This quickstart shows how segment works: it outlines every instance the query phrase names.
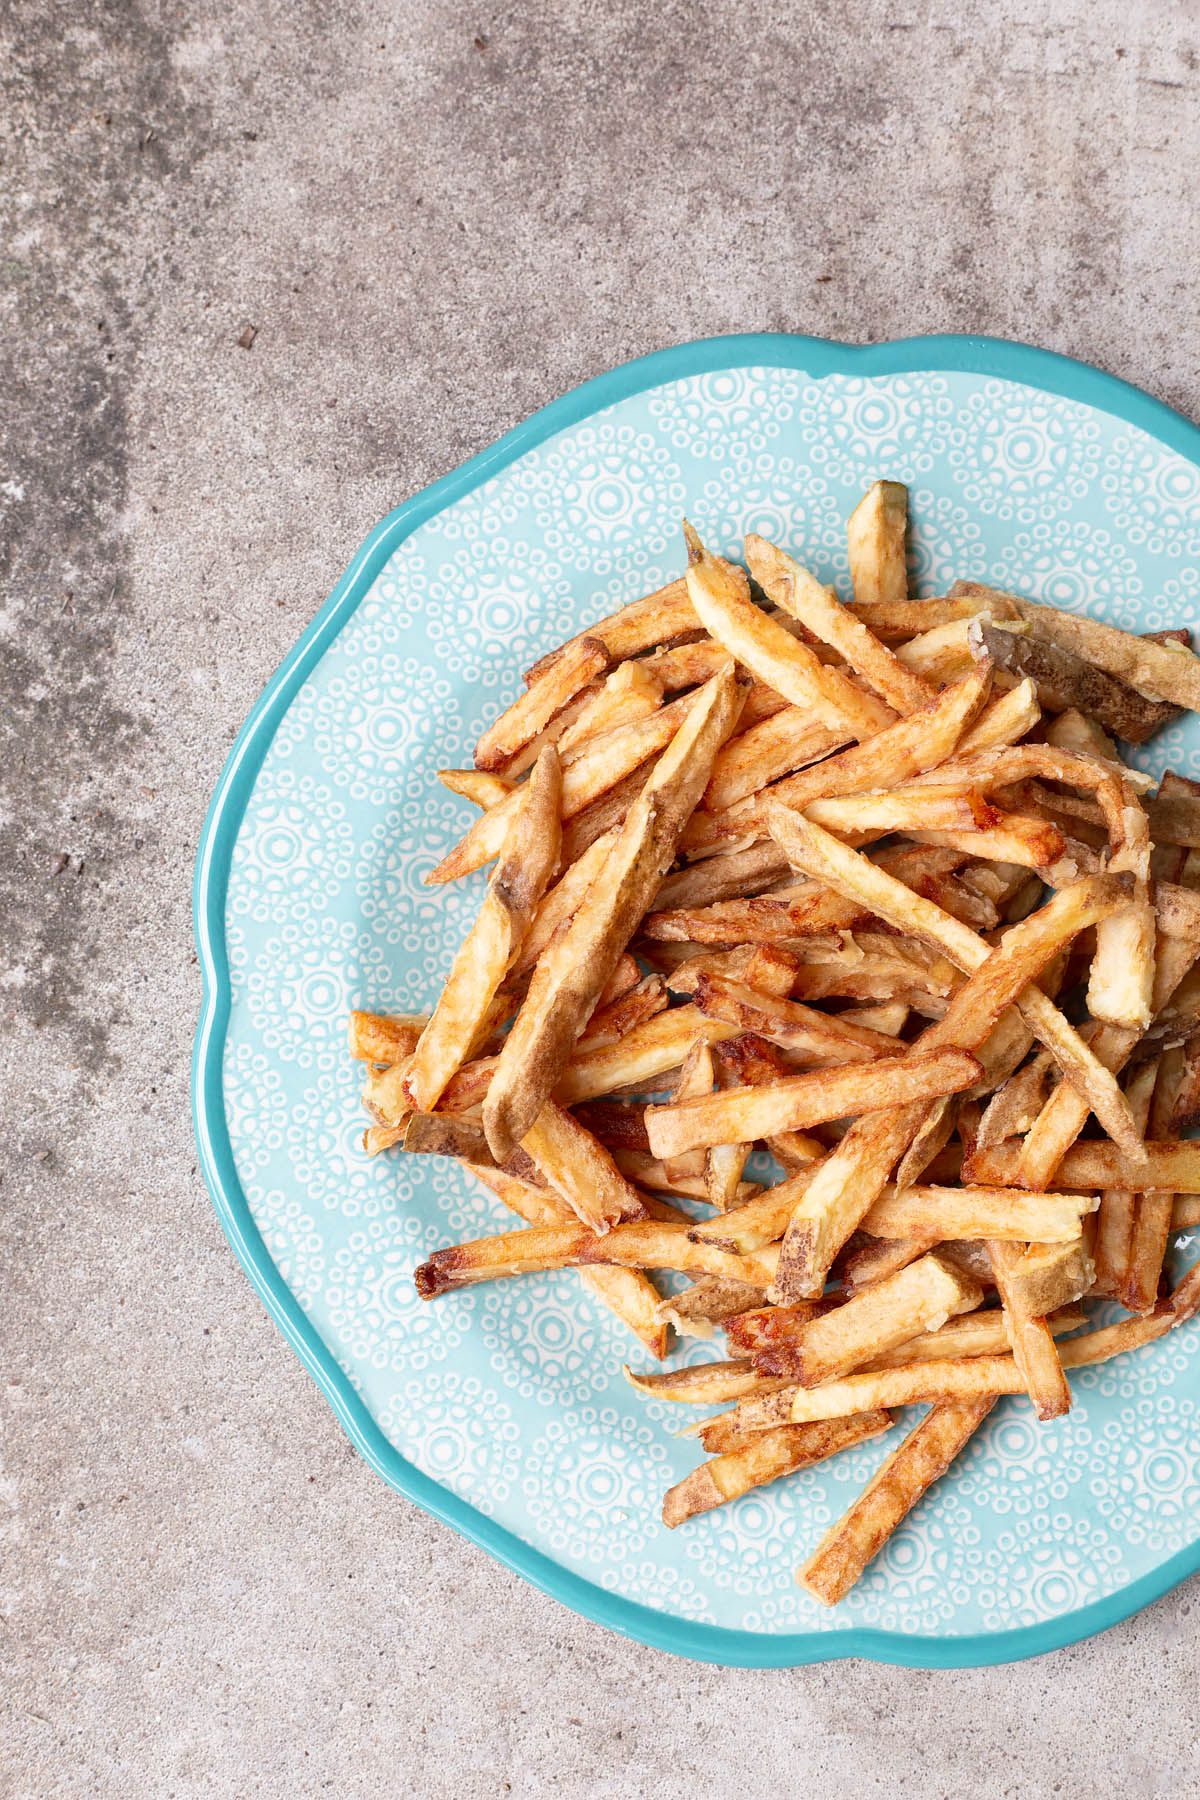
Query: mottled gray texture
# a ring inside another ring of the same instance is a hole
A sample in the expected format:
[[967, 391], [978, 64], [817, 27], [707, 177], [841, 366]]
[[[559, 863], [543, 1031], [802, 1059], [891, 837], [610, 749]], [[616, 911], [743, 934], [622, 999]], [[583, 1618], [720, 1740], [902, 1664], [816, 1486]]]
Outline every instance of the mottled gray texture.
[[235, 1265], [198, 1179], [188, 1120], [188, 1065], [198, 986], [190, 942], [189, 868], [206, 801], [238, 723], [365, 533], [386, 510], [567, 387], [633, 354], [692, 336], [765, 326], [861, 340], [950, 328], [1023, 337], [1097, 361], [1195, 415], [1200, 410], [1195, 163], [1200, 33], [1188, 8], [1160, 3], [967, 5], [796, 3], [402, 4], [5, 0], [0, 6], [0, 219], [4, 744], [0, 817], [5, 1285], [0, 1791], [6, 1796], [216, 1797], [767, 1794], [787, 1784], [828, 1795], [1192, 1795], [1200, 1785], [1196, 1584], [1097, 1641], [1012, 1669], [928, 1675], [855, 1664], [764, 1674], [709, 1669], [645, 1651], [575, 1618], [391, 1495], [355, 1456]]

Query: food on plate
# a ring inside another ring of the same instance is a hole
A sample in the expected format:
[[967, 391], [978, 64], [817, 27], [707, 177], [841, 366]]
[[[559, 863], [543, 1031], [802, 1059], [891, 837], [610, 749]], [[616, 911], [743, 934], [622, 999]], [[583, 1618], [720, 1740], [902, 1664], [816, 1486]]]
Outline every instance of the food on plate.
[[[796, 1579], [825, 1605], [842, 1601], [901, 1521], [982, 1430], [1000, 1395], [1025, 1395], [1041, 1421], [1071, 1408], [1070, 1372], [1137, 1351], [1200, 1311], [1200, 1264], [1171, 1286], [1171, 1238], [1200, 1227], [1200, 1146], [1183, 1135], [1200, 1120], [1200, 788], [1176, 773], [1155, 784], [1120, 755], [1200, 702], [1200, 666], [1182, 629], [1142, 637], [966, 580], [930, 600], [908, 592], [905, 486], [886, 479], [871, 486], [848, 522], [849, 602], [783, 547], [749, 533], [743, 566], [713, 553], [685, 521], [685, 572], [546, 653], [477, 742], [473, 768], [439, 772], [444, 786], [480, 811], [427, 877], [433, 888], [489, 868], [479, 909], [432, 1012], [350, 1014], [349, 1051], [366, 1066], [367, 1153], [451, 1157], [520, 1223], [431, 1253], [414, 1272], [423, 1298], [489, 1281], [568, 1269], [657, 1362], [678, 1337], [725, 1337], [729, 1355], [668, 1370], [625, 1369], [632, 1386], [654, 1402], [724, 1410], [684, 1426], [710, 1457], [665, 1493], [662, 1521], [671, 1529], [789, 1476], [802, 1504], [805, 1469], [895, 1431], [895, 1408], [926, 1405], [847, 1512], [812, 1549]], [[688, 1277], [666, 1293], [650, 1276]]]

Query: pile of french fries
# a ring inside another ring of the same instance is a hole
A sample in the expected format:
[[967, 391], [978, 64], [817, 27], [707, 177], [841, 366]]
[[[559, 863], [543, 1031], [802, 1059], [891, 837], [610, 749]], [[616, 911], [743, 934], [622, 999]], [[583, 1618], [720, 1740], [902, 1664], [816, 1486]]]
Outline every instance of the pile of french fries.
[[[1143, 1346], [1200, 1310], [1200, 1263], [1172, 1291], [1163, 1269], [1172, 1233], [1200, 1224], [1200, 1146], [1182, 1135], [1200, 1116], [1200, 786], [1168, 773], [1157, 786], [1122, 762], [1113, 739], [1138, 744], [1200, 700], [1200, 667], [1185, 630], [1139, 636], [965, 581], [940, 599], [910, 599], [906, 573], [907, 490], [881, 480], [850, 516], [851, 602], [845, 603], [777, 545], [748, 536], [744, 568], [712, 554], [686, 523], [687, 573], [544, 657], [526, 676], [526, 690], [479, 738], [474, 768], [440, 775], [481, 814], [427, 878], [437, 885], [492, 865], [481, 908], [431, 1016], [351, 1015], [350, 1052], [366, 1064], [367, 1150], [452, 1156], [520, 1218], [524, 1228], [436, 1251], [415, 1273], [424, 1298], [471, 1283], [570, 1266], [657, 1359], [672, 1333], [726, 1336], [729, 1359], [628, 1378], [658, 1399], [731, 1408], [689, 1428], [711, 1457], [664, 1497], [670, 1527], [889, 1429], [895, 1407], [929, 1406], [797, 1575], [811, 1595], [835, 1605], [1004, 1394], [1026, 1394], [1043, 1421], [1069, 1410], [1069, 1372]], [[782, 1178], [766, 1187], [745, 1178], [753, 1150], [769, 1150]], [[650, 1280], [653, 1270], [682, 1271], [692, 1284], [667, 1297]], [[1090, 1300], [1120, 1304], [1117, 1323], [1088, 1323]]]

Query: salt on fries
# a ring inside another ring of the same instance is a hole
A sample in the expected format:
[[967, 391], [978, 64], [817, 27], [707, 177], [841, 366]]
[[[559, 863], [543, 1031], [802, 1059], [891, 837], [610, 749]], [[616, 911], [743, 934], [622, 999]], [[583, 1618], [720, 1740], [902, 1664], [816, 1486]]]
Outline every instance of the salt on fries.
[[[744, 569], [711, 553], [685, 523], [686, 573], [545, 655], [477, 743], [474, 769], [440, 771], [443, 785], [481, 811], [428, 877], [436, 885], [494, 864], [479, 910], [432, 1014], [350, 1014], [349, 1051], [366, 1066], [367, 1152], [451, 1155], [521, 1221], [521, 1228], [435, 1251], [415, 1272], [423, 1297], [495, 1279], [569, 1268], [658, 1361], [677, 1334], [726, 1337], [729, 1358], [664, 1372], [625, 1371], [637, 1390], [659, 1401], [728, 1410], [686, 1427], [711, 1457], [666, 1493], [662, 1518], [670, 1528], [889, 1431], [896, 1406], [930, 1407], [804, 1563], [797, 1579], [823, 1604], [840, 1602], [907, 1513], [967, 1445], [1001, 1395], [1025, 1394], [1042, 1420], [1071, 1407], [1070, 1371], [1139, 1349], [1200, 1310], [1200, 1264], [1172, 1290], [1163, 1270], [1172, 1234], [1200, 1227], [1200, 1146], [1181, 1135], [1200, 1120], [1200, 788], [1175, 774], [1154, 785], [1122, 762], [1114, 738], [1138, 744], [1185, 708], [1200, 710], [1200, 666], [1183, 631], [1137, 636], [967, 581], [928, 601], [907, 592], [905, 487], [877, 481], [849, 519], [850, 603], [781, 547], [749, 535]], [[783, 1169], [773, 1186], [746, 1180], [746, 1158], [762, 1145]], [[1119, 1302], [1127, 1317], [1098, 1326], [1085, 1311], [1091, 1299]], [[648, 1270], [688, 1276], [681, 1292], [661, 1294]]]

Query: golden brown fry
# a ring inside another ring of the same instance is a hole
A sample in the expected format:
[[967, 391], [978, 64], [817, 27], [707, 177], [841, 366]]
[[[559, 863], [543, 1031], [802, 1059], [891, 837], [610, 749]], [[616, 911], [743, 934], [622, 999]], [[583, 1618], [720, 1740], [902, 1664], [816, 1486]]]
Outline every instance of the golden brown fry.
[[905, 547], [908, 519], [907, 490], [902, 483], [881, 480], [873, 483], [851, 514], [846, 528], [855, 608], [902, 605], [907, 602], [908, 584]]
[[861, 1226], [851, 1236], [833, 1266], [842, 1283], [843, 1290], [849, 1297], [901, 1270], [931, 1250], [938, 1248], [942, 1240], [940, 1232], [917, 1238], [891, 1239], [870, 1237]]
[[668, 995], [662, 975], [652, 975], [643, 979], [633, 988], [606, 1004], [599, 1004], [588, 1020], [578, 1042], [579, 1050], [620, 1042], [637, 1026], [665, 1011], [668, 1005]]
[[707, 944], [778, 943], [848, 928], [867, 922], [872, 916], [865, 908], [851, 903], [815, 882], [806, 882], [775, 893], [719, 902], [703, 907], [688, 907], [652, 912], [642, 921], [641, 932], [652, 940]]
[[1178, 1196], [1174, 1200], [1171, 1221], [1171, 1231], [1191, 1230], [1200, 1225], [1200, 1195]]
[[663, 1500], [662, 1513], [664, 1524], [673, 1529], [692, 1517], [737, 1498], [752, 1489], [826, 1459], [887, 1430], [891, 1422], [889, 1413], [878, 1411], [815, 1426], [783, 1426], [759, 1435], [751, 1444], [700, 1466], [668, 1491]]
[[680, 1293], [660, 1300], [656, 1316], [673, 1327], [683, 1336], [712, 1337], [715, 1328], [734, 1315], [761, 1304], [762, 1290], [745, 1283], [714, 1276], [700, 1276]]
[[1034, 682], [1040, 705], [1054, 713], [1073, 707], [1093, 714], [1106, 728], [1129, 743], [1140, 744], [1177, 716], [1179, 709], [1167, 703], [1151, 701], [1127, 683], [1031, 630], [1013, 631], [989, 622], [982, 614], [969, 626], [968, 641], [989, 657], [997, 667]]
[[841, 1306], [799, 1329], [790, 1344], [758, 1352], [752, 1365], [761, 1375], [785, 1377], [808, 1387], [836, 1377], [919, 1334], [935, 1331], [950, 1317], [976, 1309], [983, 1299], [981, 1286], [931, 1253], [860, 1292]]
[[356, 1010], [349, 1014], [349, 1052], [351, 1057], [384, 1066], [391, 1066], [413, 1053], [422, 1032], [429, 1022], [429, 1014], [382, 1015]]
[[[1095, 1271], [1092, 1291], [1097, 1295], [1117, 1299], [1124, 1294], [1129, 1277], [1129, 1264], [1136, 1199], [1131, 1191], [1108, 1187], [1101, 1196], [1093, 1250]], [[1126, 1084], [1126, 1093], [1135, 1122], [1144, 1133], [1147, 1127], [1158, 1073], [1158, 1059], [1152, 1059], [1133, 1071]]]
[[776, 545], [752, 532], [745, 539], [745, 554], [752, 574], [773, 602], [797, 619], [814, 637], [831, 646], [876, 693], [899, 713], [909, 714], [922, 708], [936, 696], [931, 685], [903, 665], [859, 618], [842, 606], [836, 595]]
[[[604, 646], [611, 661], [617, 663], [648, 649], [668, 643], [699, 630], [700, 624], [689, 602], [685, 579], [677, 578], [660, 589], [622, 608], [588, 628], [582, 635], [598, 641]], [[531, 686], [544, 677], [552, 665], [567, 653], [578, 640], [566, 644], [544, 656], [526, 672], [525, 681]]]
[[578, 1218], [596, 1232], [602, 1233], [623, 1219], [636, 1219], [645, 1215], [644, 1200], [620, 1172], [610, 1154], [572, 1115], [548, 1099], [520, 1144], [546, 1181], [562, 1198]]
[[725, 1331], [729, 1347], [738, 1354], [755, 1353], [794, 1343], [807, 1324], [843, 1304], [841, 1295], [829, 1295], [792, 1306], [756, 1306], [725, 1320]]
[[702, 973], [695, 989], [695, 1003], [706, 1017], [715, 1017], [788, 1050], [803, 1053], [806, 1059], [841, 1063], [874, 1061], [882, 1057], [894, 1057], [902, 1047], [895, 1039], [848, 1022], [840, 1015], [823, 1014], [800, 1003], [763, 994], [744, 984]]
[[1097, 1210], [1096, 1195], [1024, 1194], [1005, 1187], [962, 1187], [912, 1186], [901, 1192], [885, 1193], [863, 1218], [861, 1229], [878, 1238], [915, 1239], [935, 1235], [941, 1240], [963, 1238], [998, 1238], [1022, 1242], [1068, 1242], [1079, 1238], [1081, 1216]]
[[[704, 1171], [696, 1175], [669, 1175], [664, 1164], [658, 1159], [640, 1151], [617, 1148], [613, 1152], [614, 1160], [624, 1175], [642, 1189], [661, 1194], [677, 1195], [702, 1200], [708, 1198]], [[761, 1190], [758, 1184], [742, 1181], [738, 1186], [734, 1199], [740, 1205], [758, 1195]]]
[[448, 790], [470, 801], [485, 810], [506, 799], [513, 789], [515, 782], [505, 777], [475, 769], [465, 770], [445, 769], [437, 771], [437, 778]]
[[541, 753], [526, 786], [519, 791], [518, 802], [476, 921], [455, 958], [432, 1018], [417, 1045], [403, 1085], [415, 1110], [432, 1111], [452, 1076], [469, 1055], [495, 995], [517, 957], [536, 908], [558, 861], [560, 842], [559, 807], [562, 788], [561, 768], [555, 747], [547, 746]]
[[578, 1226], [547, 1227], [485, 1239], [436, 1251], [413, 1275], [420, 1294], [424, 1299], [474, 1282], [564, 1267], [608, 1263], [626, 1267], [653, 1268], [721, 1275], [765, 1288], [773, 1278], [773, 1259], [768, 1251], [748, 1258], [732, 1255], [689, 1240], [687, 1221], [678, 1224], [649, 1221], [620, 1224], [601, 1236]]
[[622, 1366], [626, 1380], [641, 1393], [664, 1401], [691, 1404], [714, 1405], [736, 1400], [748, 1395], [772, 1391], [785, 1383], [772, 1383], [755, 1369], [753, 1362], [747, 1359], [703, 1363], [660, 1373], [646, 1373]]
[[661, 885], [655, 900], [656, 907], [666, 910], [706, 906], [713, 903], [760, 893], [788, 875], [788, 863], [774, 843], [763, 842], [735, 851], [713, 856], [669, 876]]
[[[1073, 1240], [1044, 1243], [1034, 1242], [1021, 1249], [1004, 1251], [1006, 1286], [1019, 1310], [1036, 1317], [1043, 1317], [1063, 1306], [1072, 1304], [1090, 1291], [1094, 1278], [1094, 1263], [1083, 1229]], [[995, 1249], [995, 1240], [988, 1244], [990, 1253]], [[992, 1253], [993, 1276], [997, 1257]]]
[[645, 1092], [663, 1085], [659, 1078], [680, 1065], [698, 1035], [711, 1044], [736, 1035], [736, 1028], [707, 1018], [693, 1005], [673, 1008], [639, 1024], [617, 1042], [593, 1048], [580, 1043], [556, 1087], [554, 1096], [568, 1106], [624, 1089]]
[[[919, 1362], [978, 1356], [1002, 1355], [1009, 1351], [1010, 1345], [1004, 1312], [1000, 1307], [959, 1316], [948, 1321], [939, 1330], [918, 1336], [871, 1360], [861, 1372], [874, 1372], [886, 1369], [911, 1366]], [[1073, 1305], [1059, 1309], [1047, 1316], [1046, 1323], [1054, 1337], [1060, 1338], [1088, 1323], [1082, 1307]]]
[[[1053, 1189], [1095, 1190], [1118, 1186], [1140, 1194], [1155, 1188], [1200, 1194], [1200, 1143], [1189, 1141], [1174, 1143], [1145, 1143], [1143, 1156], [1136, 1161], [1125, 1156], [1116, 1145], [1099, 1142], [1076, 1142], [1063, 1156], [1048, 1185]], [[1020, 1185], [1020, 1141], [977, 1150], [964, 1163], [964, 1179], [983, 1184]]]
[[1046, 1421], [1063, 1415], [1071, 1408], [1071, 1393], [1052, 1334], [1042, 1310], [1034, 1311], [1030, 1301], [1028, 1286], [1019, 1279], [1023, 1254], [1019, 1244], [992, 1239], [989, 1249], [994, 1278], [1001, 1297], [1005, 1322], [1014, 1358], [1024, 1378], [1027, 1390], [1039, 1420]]
[[[1132, 1313], [1145, 1314], [1151, 1312], [1156, 1304], [1171, 1227], [1174, 1195], [1169, 1191], [1143, 1191], [1135, 1202], [1130, 1238], [1128, 1266], [1120, 1300]], [[1165, 1051], [1157, 1060], [1156, 1078], [1148, 1115], [1147, 1134], [1149, 1139], [1160, 1140], [1167, 1137], [1183, 1064], [1183, 1047], [1175, 1047]]]
[[431, 1114], [411, 1113], [403, 1134], [403, 1146], [406, 1153], [444, 1155], [485, 1167], [492, 1158], [480, 1120], [466, 1115], [437, 1112]]
[[797, 1573], [797, 1581], [824, 1605], [837, 1605], [853, 1587], [889, 1537], [933, 1483], [943, 1475], [991, 1410], [992, 1398], [935, 1406], [887, 1459], [846, 1514], [832, 1526], [814, 1552]]
[[[852, 605], [855, 613], [876, 635], [887, 642], [903, 641], [949, 625], [968, 621], [986, 609], [994, 619], [1019, 619], [1016, 604], [989, 589], [990, 598], [986, 601], [966, 591], [954, 597], [919, 600], [895, 600], [862, 603], [856, 598]], [[955, 584], [966, 590], [978, 584]]]
[[916, 1054], [891, 1058], [876, 1065], [821, 1070], [796, 1076], [771, 1088], [741, 1088], [676, 1106], [649, 1106], [645, 1119], [653, 1152], [665, 1157], [696, 1146], [766, 1137], [785, 1129], [803, 1129], [826, 1120], [841, 1118], [870, 1106], [906, 1105], [910, 1100], [932, 1098], [969, 1086], [979, 1073], [977, 1060], [966, 1051], [950, 1047], [927, 1056]]
[[608, 668], [609, 658], [604, 645], [596, 638], [582, 637], [567, 647], [546, 672], [527, 689], [479, 738], [475, 752], [476, 768], [485, 771], [504, 771], [511, 762], [580, 691]]
[[1024, 679], [1015, 687], [994, 697], [959, 742], [956, 754], [960, 757], [970, 757], [1014, 744], [1038, 723], [1041, 713], [1033, 683]]
[[566, 929], [550, 943], [535, 970], [526, 999], [506, 1040], [485, 1101], [484, 1120], [490, 1143], [502, 1153], [524, 1134], [566, 1066], [580, 1028], [617, 959], [653, 897], [674, 854], [676, 840], [705, 783], [715, 755], [735, 721], [740, 693], [732, 668], [701, 689], [689, 713], [634, 804], [605, 865], [603, 882], [594, 882]]
[[547, 892], [539, 905], [513, 968], [514, 975], [524, 973], [532, 968], [556, 931], [576, 911], [592, 882], [603, 867], [618, 833], [615, 827], [599, 835], [574, 861], [570, 862], [554, 885]]
[[664, 685], [641, 663], [630, 661], [620, 664], [597, 689], [587, 696], [577, 715], [556, 739], [564, 767], [575, 759], [586, 742], [606, 732], [650, 716], [662, 706]]
[[726, 568], [706, 550], [686, 520], [684, 527], [688, 553], [687, 589], [693, 608], [712, 636], [725, 645], [729, 653], [793, 704], [811, 711], [831, 731], [845, 730], [860, 738], [870, 736], [896, 719], [890, 707], [863, 692], [837, 670], [822, 663], [813, 651], [753, 604], [730, 577]]
[[782, 709], [735, 736], [718, 755], [702, 803], [714, 815], [734, 806], [781, 777], [827, 756], [852, 739], [845, 729], [832, 729], [805, 708], [784, 705]]

